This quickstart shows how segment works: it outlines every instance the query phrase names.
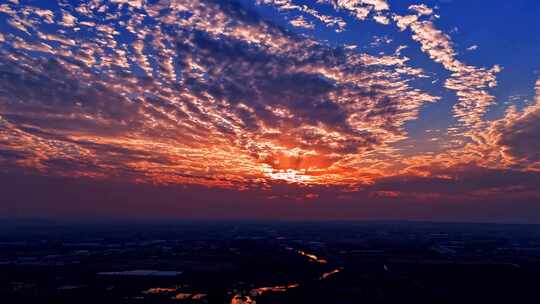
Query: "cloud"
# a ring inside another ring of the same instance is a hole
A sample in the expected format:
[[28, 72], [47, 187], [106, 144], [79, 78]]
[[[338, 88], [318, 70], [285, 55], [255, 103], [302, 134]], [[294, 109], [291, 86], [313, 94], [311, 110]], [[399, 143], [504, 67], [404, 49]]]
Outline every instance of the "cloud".
[[436, 169], [432, 168], [428, 169], [429, 175], [425, 176], [421, 176], [414, 174], [404, 174], [381, 179], [374, 185], [373, 189], [379, 191], [392, 191], [404, 195], [427, 194], [437, 195], [441, 197], [460, 199], [466, 199], [476, 195], [489, 194], [494, 198], [498, 195], [515, 193], [519, 192], [534, 193], [540, 178], [540, 174], [533, 172], [525, 172], [518, 170], [497, 169], [487, 168], [471, 164], [462, 164], [445, 168]]
[[435, 27], [433, 21], [429, 20], [421, 20], [420, 16], [427, 15], [427, 7], [423, 6], [412, 6], [410, 9], [417, 11], [419, 15], [409, 15], [405, 16], [393, 15], [393, 19], [402, 32], [408, 28], [413, 32], [412, 38], [416, 41], [420, 43], [422, 51], [429, 55], [434, 61], [441, 64], [444, 68], [452, 73], [450, 78], [445, 81], [445, 87], [456, 92], [459, 101], [454, 107], [454, 115], [464, 127], [475, 130], [482, 127], [483, 117], [487, 110], [494, 102], [495, 98], [487, 90], [496, 86], [497, 84], [496, 74], [502, 70], [501, 66], [495, 65], [490, 69], [468, 65], [457, 59], [457, 53], [449, 36]]
[[312, 29], [315, 27], [314, 24], [308, 21], [301, 16], [291, 20], [290, 22], [293, 26], [308, 29]]
[[430, 8], [424, 4], [419, 4], [421, 5], [413, 5], [409, 6], [409, 10], [417, 12], [418, 15], [426, 15], [428, 16], [433, 14], [433, 9]]
[[514, 162], [526, 167], [531, 167], [531, 169], [540, 170], [540, 79], [536, 84], [536, 95], [535, 104], [527, 107], [521, 112], [518, 112], [514, 109], [510, 109], [506, 114], [505, 118], [494, 123], [496, 130], [497, 142], [502, 148], [505, 154]]
[[[4, 161], [11, 165], [37, 169], [52, 174], [93, 176], [97, 177], [120, 176], [136, 181], [143, 180], [159, 183], [201, 184], [225, 187], [256, 184], [261, 187], [276, 179], [292, 181], [309, 179], [311, 183], [349, 184], [371, 177], [373, 169], [360, 170], [356, 169], [374, 151], [390, 154], [392, 144], [407, 137], [404, 123], [417, 119], [422, 104], [438, 101], [436, 97], [413, 87], [408, 82], [422, 76], [421, 71], [407, 66], [407, 59], [394, 55], [377, 56], [359, 53], [346, 48], [332, 46], [288, 31], [231, 2], [201, 1], [117, 1], [109, 5], [95, 6], [84, 3], [74, 7], [65, 6], [58, 24], [48, 26], [48, 14], [37, 15], [31, 24], [36, 35], [31, 39], [23, 33], [9, 32], [0, 52], [3, 82], [0, 112], [3, 122], [1, 148], [6, 151]], [[316, 12], [305, 6], [295, 6], [290, 2], [275, 2], [284, 10], [294, 9], [315, 16]], [[359, 4], [375, 11], [387, 10], [381, 1], [365, 1]], [[9, 20], [18, 20], [17, 6], [9, 6]], [[74, 27], [78, 21], [96, 25]]]
[[[540, 102], [521, 111], [511, 107], [504, 117], [490, 121], [483, 117], [495, 100], [490, 90], [497, 85], [498, 65], [491, 68], [472, 66], [461, 61], [450, 36], [436, 27], [432, 10], [422, 4], [410, 7], [416, 14], [401, 16], [391, 12], [387, 1], [320, 1], [314, 6], [299, 5], [292, 1], [258, 1], [262, 5], [275, 7], [296, 27], [312, 29], [321, 22], [339, 32], [346, 29], [345, 19], [328, 13], [328, 8], [346, 12], [358, 20], [373, 20], [410, 34], [421, 50], [451, 74], [442, 84], [459, 98], [453, 110], [464, 136], [451, 134], [433, 134], [432, 138], [444, 147], [436, 153], [423, 153], [408, 132], [408, 124], [418, 119], [424, 106], [441, 98], [417, 86], [431, 76], [402, 54], [404, 45], [391, 54], [329, 43], [279, 26], [232, 1], [123, 1], [94, 4], [88, 1], [66, 6], [52, 14], [37, 4], [0, 6], [10, 30], [1, 34], [0, 59], [0, 162], [3, 172], [97, 179], [185, 187], [198, 194], [212, 188], [212, 206], [224, 197], [242, 200], [241, 208], [249, 208], [249, 200], [277, 200], [295, 204], [309, 196], [311, 203], [338, 201], [425, 202], [435, 198], [454, 203], [461, 200], [495, 198], [538, 198], [534, 188], [540, 163], [538, 139]], [[388, 36], [376, 37], [370, 47], [396, 47]], [[250, 192], [244, 199], [239, 192]]]
[[500, 140], [500, 144], [508, 148], [507, 152], [514, 157], [529, 162], [540, 162], [540, 140], [538, 140], [540, 137], [540, 110], [530, 112], [516, 120], [506, 129], [502, 132]]
[[383, 17], [380, 13], [386, 11], [390, 8], [388, 4], [385, 0], [321, 0], [320, 2], [332, 4], [335, 8], [347, 11], [356, 18], [360, 20], [364, 20], [368, 17], [370, 13], [375, 12], [379, 12], [378, 18], [380, 21]]
[[375, 15], [373, 18], [376, 22], [386, 25], [390, 23], [390, 19], [385, 16], [381, 15]]
[[[0, 173], [0, 194], [6, 201], [0, 205], [0, 213], [14, 218], [24, 216], [85, 218], [100, 217], [174, 218], [233, 219], [243, 218], [258, 219], [308, 219], [331, 220], [338, 219], [455, 221], [539, 223], [538, 193], [524, 188], [505, 188], [498, 185], [525, 182], [531, 190], [539, 175], [483, 170], [461, 180], [450, 181], [422, 178], [402, 177], [384, 181], [378, 189], [336, 192], [335, 188], [315, 186], [301, 188], [277, 182], [268, 189], [251, 188], [241, 191], [219, 187], [208, 188], [200, 185], [155, 185], [126, 183], [122, 179], [100, 180], [85, 178], [66, 178], [50, 176], [23, 175], [19, 172], [10, 174]], [[455, 197], [442, 196], [436, 193], [450, 193], [461, 185], [468, 185], [471, 195], [458, 191]], [[484, 184], [473, 186], [479, 181]], [[412, 188], [407, 188], [409, 182]]]
[[[276, 7], [279, 11], [298, 11], [308, 15], [318, 20], [324, 24], [328, 27], [334, 27], [336, 32], [341, 32], [345, 30], [347, 24], [342, 18], [325, 14], [322, 13], [306, 5], [296, 5], [293, 1], [289, 0], [257, 0], [257, 4], [262, 5], [267, 5]], [[307, 24], [311, 29], [314, 25], [306, 22], [301, 15], [295, 18], [296, 22], [294, 23], [305, 25], [301, 27], [305, 27]], [[300, 22], [301, 19], [304, 22]], [[293, 23], [291, 24], [298, 26]]]

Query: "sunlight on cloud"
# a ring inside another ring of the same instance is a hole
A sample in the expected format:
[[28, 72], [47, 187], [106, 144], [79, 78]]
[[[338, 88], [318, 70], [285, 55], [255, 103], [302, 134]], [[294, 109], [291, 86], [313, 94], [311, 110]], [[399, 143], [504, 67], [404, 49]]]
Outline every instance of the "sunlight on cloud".
[[[354, 22], [373, 22], [399, 33], [404, 32], [417, 45], [399, 46], [393, 54], [365, 52], [345, 44], [337, 45], [278, 26], [238, 4], [218, 1], [190, 1], [95, 0], [91, 1], [58, 1], [55, 10], [31, 1], [11, 2], [0, 5], [0, 13], [8, 29], [0, 35], [0, 71], [3, 84], [0, 90], [0, 161], [12, 168], [24, 168], [45, 174], [125, 179], [140, 182], [207, 185], [226, 188], [265, 187], [276, 181], [300, 185], [334, 185], [357, 189], [361, 185], [371, 185], [378, 180], [404, 174], [439, 178], [450, 175], [434, 173], [474, 162], [487, 168], [510, 168], [522, 170], [540, 170], [537, 142], [523, 145], [527, 138], [538, 138], [539, 102], [520, 111], [510, 107], [503, 118], [488, 121], [484, 116], [496, 100], [492, 92], [502, 68], [495, 64], [490, 68], [473, 66], [460, 60], [450, 35], [437, 28], [435, 10], [423, 4], [410, 5], [408, 15], [394, 13], [389, 2], [381, 0], [322, 0], [312, 5], [299, 4], [292, 0], [259, 0], [253, 5], [274, 9], [286, 17], [287, 26], [311, 33], [320, 26], [332, 28], [337, 36], [352, 25], [338, 14], [348, 13]], [[458, 123], [441, 142], [454, 144], [436, 155], [398, 148], [396, 144], [411, 139], [406, 124], [420, 119], [423, 106], [441, 101], [441, 97], [416, 84], [433, 76], [401, 53], [406, 47], [417, 48], [450, 73], [442, 85], [456, 94], [457, 100], [451, 113]], [[383, 189], [381, 195], [398, 193]]]

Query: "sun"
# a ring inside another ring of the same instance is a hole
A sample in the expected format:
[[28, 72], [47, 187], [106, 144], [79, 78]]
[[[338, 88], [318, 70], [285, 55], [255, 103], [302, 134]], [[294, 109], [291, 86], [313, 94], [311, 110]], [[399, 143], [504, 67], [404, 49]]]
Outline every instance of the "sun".
[[313, 177], [309, 175], [305, 174], [305, 170], [286, 169], [282, 169], [278, 170], [271, 168], [269, 165], [265, 164], [262, 167], [264, 174], [271, 179], [284, 181], [292, 183], [308, 183], [313, 181]]

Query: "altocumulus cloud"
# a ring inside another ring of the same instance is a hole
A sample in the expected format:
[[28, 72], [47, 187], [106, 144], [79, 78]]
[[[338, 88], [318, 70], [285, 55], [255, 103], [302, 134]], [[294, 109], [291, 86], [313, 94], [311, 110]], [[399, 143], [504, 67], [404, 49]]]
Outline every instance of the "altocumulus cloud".
[[[19, 154], [17, 165], [25, 165], [47, 171], [52, 160], [68, 160], [73, 164], [92, 163], [93, 171], [81, 170], [78, 174], [105, 175], [104, 171], [135, 176], [139, 175], [165, 182], [208, 182], [208, 178], [227, 185], [228, 180], [265, 181], [275, 170], [290, 169], [303, 180], [317, 182], [350, 182], [358, 177], [353, 174], [342, 181], [334, 178], [336, 172], [357, 170], [352, 168], [367, 153], [374, 150], [385, 152], [390, 144], [406, 137], [403, 123], [417, 118], [419, 109], [425, 102], [434, 102], [438, 98], [409, 86], [409, 79], [420, 76], [418, 70], [406, 68], [406, 60], [391, 56], [377, 57], [327, 45], [274, 25], [233, 3], [212, 1], [104, 2], [81, 2], [75, 5], [59, 1], [53, 10], [23, 4], [4, 4], [1, 9], [14, 29], [6, 33], [2, 47], [2, 74], [6, 84], [3, 89], [2, 118], [5, 150]], [[112, 156], [99, 149], [113, 146], [123, 147]], [[176, 172], [189, 172], [189, 180]], [[378, 3], [367, 4], [382, 9]]]
[[[391, 3], [383, 0], [319, 1], [313, 5], [299, 4], [291, 0], [253, 2], [287, 16], [288, 26], [278, 25], [237, 2], [207, 0], [145, 1], [20, 1], [9, 1], [0, 5], [0, 82], [0, 161], [4, 172], [60, 176], [191, 187], [199, 194], [205, 186], [240, 200], [269, 200], [322, 202], [338, 199], [345, 201], [371, 200], [386, 202], [396, 200], [423, 201], [435, 198], [450, 201], [479, 197], [538, 198], [530, 181], [537, 181], [540, 159], [540, 100], [522, 110], [510, 108], [502, 118], [487, 120], [484, 115], [495, 102], [492, 92], [502, 67], [476, 67], [459, 59], [451, 36], [437, 28], [435, 9], [422, 4], [411, 5], [404, 15], [392, 11]], [[337, 35], [347, 30], [352, 22], [373, 22], [409, 36], [416, 47], [450, 74], [441, 86], [455, 93], [457, 100], [451, 111], [458, 124], [441, 139], [458, 143], [434, 155], [398, 146], [410, 138], [406, 125], [420, 118], [421, 108], [442, 99], [418, 84], [432, 76], [403, 55], [401, 46], [392, 54], [368, 52], [342, 44], [330, 43], [298, 31], [315, 31], [321, 26]], [[249, 191], [249, 199], [230, 194], [230, 189]]]

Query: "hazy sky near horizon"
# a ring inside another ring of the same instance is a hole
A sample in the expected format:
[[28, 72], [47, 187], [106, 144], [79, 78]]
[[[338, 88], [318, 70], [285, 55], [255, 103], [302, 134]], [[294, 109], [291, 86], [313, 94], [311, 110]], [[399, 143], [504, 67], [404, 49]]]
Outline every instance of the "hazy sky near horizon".
[[466, 1], [462, 0], [322, 0], [312, 1], [290, 0], [90, 0], [0, 0], [0, 182], [0, 215], [109, 215], [205, 218], [385, 219], [418, 219], [540, 222], [540, 22], [540, 2], [535, 0]]

